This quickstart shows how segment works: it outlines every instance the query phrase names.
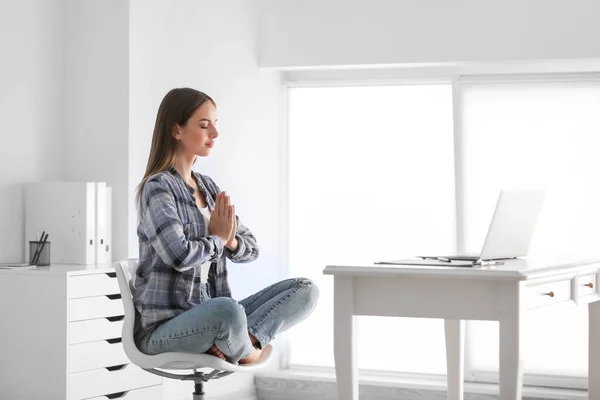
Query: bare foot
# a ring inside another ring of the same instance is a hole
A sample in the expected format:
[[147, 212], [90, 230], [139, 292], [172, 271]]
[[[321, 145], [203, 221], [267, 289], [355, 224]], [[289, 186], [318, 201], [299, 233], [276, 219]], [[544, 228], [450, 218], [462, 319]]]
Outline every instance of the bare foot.
[[225, 355], [215, 346], [217, 345], [213, 345], [206, 353], [217, 357], [223, 359], [221, 360], [226, 360]]
[[255, 336], [250, 333], [248, 333], [248, 335], [250, 339], [253, 346], [257, 346], [255, 345], [258, 344], [259, 341], [258, 340]]
[[[251, 364], [255, 362], [259, 359], [263, 349], [259, 349], [255, 347], [259, 342], [257, 338], [253, 335], [250, 333], [248, 333], [250, 339], [253, 346], [253, 349], [250, 355], [244, 358], [240, 359], [239, 364]], [[275, 340], [275, 337], [271, 338]]]
[[[253, 335], [250, 333], [248, 333], [250, 339], [253, 346], [256, 346], [259, 342], [257, 338]], [[274, 337], [270, 340], [274, 340], [276, 337], [277, 336], [272, 336]]]
[[262, 349], [258, 349], [253, 347], [253, 349], [250, 355], [244, 358], [240, 359], [239, 364], [251, 364], [257, 361], [259, 358], [263, 350]]

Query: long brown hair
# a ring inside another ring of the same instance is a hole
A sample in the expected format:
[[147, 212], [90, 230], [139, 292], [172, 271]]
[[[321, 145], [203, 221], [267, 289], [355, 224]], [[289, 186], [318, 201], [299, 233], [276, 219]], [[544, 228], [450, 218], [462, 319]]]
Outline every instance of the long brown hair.
[[176, 88], [171, 90], [166, 94], [161, 103], [158, 110], [153, 135], [150, 153], [145, 173], [141, 183], [137, 186], [136, 201], [138, 212], [141, 208], [141, 195], [145, 184], [150, 176], [168, 169], [174, 167], [177, 145], [177, 141], [173, 135], [176, 124], [180, 126], [185, 126], [195, 111], [209, 100], [216, 108], [216, 104], [212, 98], [206, 94], [197, 90], [189, 88]]

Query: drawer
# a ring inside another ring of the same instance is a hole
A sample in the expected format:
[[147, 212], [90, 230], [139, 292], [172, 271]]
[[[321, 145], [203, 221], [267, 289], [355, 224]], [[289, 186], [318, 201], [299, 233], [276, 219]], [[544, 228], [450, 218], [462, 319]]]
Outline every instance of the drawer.
[[162, 381], [161, 377], [147, 372], [132, 364], [128, 364], [122, 368], [117, 370], [111, 370], [104, 368], [69, 374], [69, 399], [86, 399], [92, 397], [99, 397], [160, 384]]
[[68, 281], [69, 293], [69, 299], [105, 295], [120, 294], [116, 273], [102, 273], [100, 274], [96, 274], [76, 276], [70, 277]]
[[120, 339], [109, 340], [111, 341], [104, 340], [93, 342], [71, 345], [69, 348], [69, 372], [73, 373], [106, 367], [125, 364], [130, 362], [125, 353]]
[[140, 389], [136, 389], [124, 392], [113, 393], [106, 396], [94, 397], [86, 400], [107, 400], [111, 399], [118, 400], [162, 400], [162, 386], [159, 385], [157, 386], [148, 387]]
[[73, 344], [97, 341], [99, 340], [112, 339], [121, 337], [123, 324], [124, 321], [122, 316], [114, 317], [86, 320], [69, 323], [69, 344]]
[[76, 321], [125, 315], [122, 302], [120, 295], [114, 295], [112, 296], [100, 296], [75, 299], [69, 300], [69, 321]]
[[577, 281], [578, 293], [579, 297], [584, 297], [590, 295], [597, 294], [597, 275], [595, 272], [594, 274], [590, 274], [577, 277]]
[[532, 308], [560, 303], [566, 301], [572, 300], [571, 279], [562, 280], [553, 282], [533, 285], [526, 288], [526, 294], [528, 302], [526, 307]]

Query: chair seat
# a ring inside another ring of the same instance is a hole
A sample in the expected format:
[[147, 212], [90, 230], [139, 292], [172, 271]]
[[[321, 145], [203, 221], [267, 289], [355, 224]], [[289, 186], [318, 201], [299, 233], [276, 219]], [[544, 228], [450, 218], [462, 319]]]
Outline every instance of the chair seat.
[[267, 345], [256, 362], [251, 364], [236, 365], [223, 360], [215, 356], [204, 354], [197, 354], [174, 352], [170, 352], [153, 355], [147, 355], [141, 352], [137, 349], [129, 349], [125, 347], [126, 353], [133, 363], [144, 369], [153, 369], [153, 368], [174, 370], [185, 369], [194, 369], [209, 368], [221, 371], [238, 372], [251, 372], [260, 368], [270, 361], [272, 357], [273, 349], [271, 345]]
[[198, 354], [175, 352], [170, 352], [153, 355], [142, 353], [137, 347], [134, 341], [135, 310], [132, 297], [133, 284], [132, 280], [138, 265], [138, 259], [130, 259], [117, 262], [115, 268], [124, 309], [124, 321], [122, 331], [122, 340], [124, 351], [131, 362], [143, 369], [167, 369], [172, 370], [209, 368], [220, 371], [235, 372], [251, 372], [259, 369], [269, 362], [272, 358], [273, 349], [271, 345], [266, 346], [258, 360], [252, 364], [237, 365], [208, 354]]

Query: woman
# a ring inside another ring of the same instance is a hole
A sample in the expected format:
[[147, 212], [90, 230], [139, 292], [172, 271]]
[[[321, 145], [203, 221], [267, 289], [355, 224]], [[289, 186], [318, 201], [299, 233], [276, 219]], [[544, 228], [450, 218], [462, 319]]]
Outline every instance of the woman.
[[219, 134], [216, 128], [216, 104], [208, 95], [190, 88], [178, 88], [170, 91], [163, 99], [159, 108], [154, 130], [150, 154], [145, 174], [138, 188], [137, 196], [140, 218], [138, 229], [140, 255], [135, 284], [134, 300], [139, 317], [136, 321], [136, 342], [140, 350], [147, 354], [170, 352], [208, 353], [233, 363], [247, 364], [257, 360], [261, 352], [277, 333], [284, 331], [306, 318], [314, 310], [319, 294], [318, 288], [311, 280], [303, 278], [288, 279], [270, 286], [238, 302], [232, 299], [227, 277], [226, 258], [239, 264], [254, 261], [259, 253], [256, 239], [248, 228], [241, 223], [229, 196], [220, 190], [210, 177], [191, 171], [197, 157], [208, 157]]

